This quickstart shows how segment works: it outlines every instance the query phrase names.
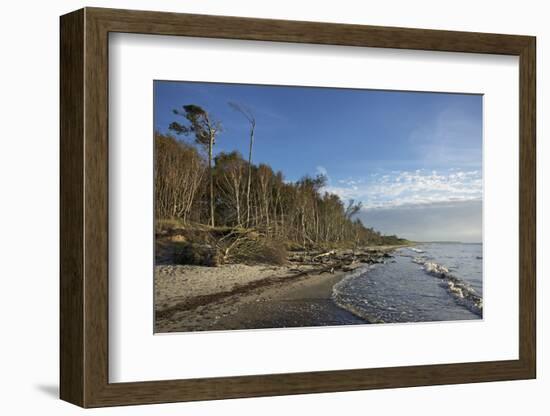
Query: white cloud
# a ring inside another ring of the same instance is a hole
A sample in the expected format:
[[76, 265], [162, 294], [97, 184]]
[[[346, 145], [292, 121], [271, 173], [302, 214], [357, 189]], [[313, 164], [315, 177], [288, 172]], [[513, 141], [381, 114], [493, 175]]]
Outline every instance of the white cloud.
[[439, 203], [449, 203], [482, 199], [482, 179], [480, 170], [451, 170], [444, 172], [422, 170], [408, 171], [393, 172], [382, 175], [372, 175], [365, 179], [354, 179], [338, 180], [338, 186], [327, 186], [326, 191], [337, 194], [343, 199], [353, 199], [363, 202], [364, 210], [390, 208], [408, 205], [419, 205]]

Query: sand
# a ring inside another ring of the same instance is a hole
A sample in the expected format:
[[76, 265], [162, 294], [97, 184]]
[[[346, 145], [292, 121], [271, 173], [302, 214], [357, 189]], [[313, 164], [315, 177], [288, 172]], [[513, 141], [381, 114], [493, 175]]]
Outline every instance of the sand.
[[[331, 300], [333, 286], [345, 276], [344, 272], [313, 274], [299, 276], [287, 266], [246, 265], [237, 264], [214, 267], [165, 265], [156, 267], [155, 286], [156, 322], [155, 332], [174, 332], [293, 327], [302, 327], [324, 325], [365, 324], [365, 321], [338, 307]], [[299, 270], [308, 270], [307, 266], [302, 266]]]

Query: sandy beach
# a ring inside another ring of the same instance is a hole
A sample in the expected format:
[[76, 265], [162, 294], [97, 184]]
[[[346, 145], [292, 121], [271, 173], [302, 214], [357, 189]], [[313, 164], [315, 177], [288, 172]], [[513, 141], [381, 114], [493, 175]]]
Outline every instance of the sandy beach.
[[[346, 276], [346, 272], [339, 271], [316, 274], [299, 274], [290, 266], [278, 266], [233, 264], [214, 267], [179, 265], [169, 265], [157, 266], [155, 270], [155, 291], [156, 319], [155, 332], [174, 332], [285, 327], [301, 327], [325, 325], [363, 324], [367, 322], [336, 306], [331, 299], [333, 286]], [[308, 270], [308, 266], [303, 266], [299, 269], [304, 272]]]

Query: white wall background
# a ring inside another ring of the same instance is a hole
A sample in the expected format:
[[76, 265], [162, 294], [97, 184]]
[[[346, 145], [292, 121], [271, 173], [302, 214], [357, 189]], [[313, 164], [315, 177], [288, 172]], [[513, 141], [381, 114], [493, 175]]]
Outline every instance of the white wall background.
[[550, 170], [542, 166], [550, 161], [550, 147], [544, 140], [545, 103], [550, 101], [547, 60], [550, 55], [550, 29], [545, 1], [451, 1], [408, 0], [378, 2], [273, 0], [269, 1], [235, 0], [224, 2], [213, 0], [159, 0], [83, 1], [54, 0], [47, 2], [20, 1], [4, 3], [0, 19], [2, 61], [0, 65], [0, 139], [0, 187], [2, 199], [0, 206], [0, 316], [2, 327], [0, 350], [0, 408], [3, 414], [45, 414], [68, 415], [81, 413], [81, 409], [58, 400], [58, 157], [58, 59], [58, 16], [84, 6], [96, 6], [286, 19], [537, 35], [538, 45], [538, 196], [538, 306], [539, 360], [537, 380], [345, 393], [311, 395], [91, 410], [88, 414], [116, 415], [213, 414], [265, 415], [316, 413], [320, 415], [361, 412], [412, 415], [515, 414], [544, 415], [550, 406], [546, 393], [550, 387], [550, 363], [544, 354], [550, 332], [542, 332], [549, 310], [543, 306], [543, 299], [550, 299], [550, 285], [544, 283], [543, 244], [550, 236], [548, 222], [543, 223], [542, 212], [549, 205], [548, 190], [543, 195], [543, 183], [547, 182]]

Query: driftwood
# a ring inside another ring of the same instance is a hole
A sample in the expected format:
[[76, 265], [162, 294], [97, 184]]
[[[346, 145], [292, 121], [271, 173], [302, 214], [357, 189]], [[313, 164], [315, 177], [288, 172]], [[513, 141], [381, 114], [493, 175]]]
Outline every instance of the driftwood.
[[288, 258], [289, 262], [296, 264], [316, 266], [320, 263], [329, 264], [337, 264], [341, 263], [345, 265], [349, 265], [353, 263], [364, 263], [368, 264], [383, 263], [385, 259], [393, 257], [392, 255], [383, 250], [369, 249], [365, 249], [361, 251], [338, 252], [337, 250], [331, 250], [327, 252], [323, 252], [318, 254], [303, 252], [294, 254]]
[[336, 254], [336, 251], [334, 250], [332, 250], [315, 256], [311, 259], [314, 261], [320, 258], [321, 258], [334, 255]]
[[[278, 276], [250, 282], [236, 287], [230, 290], [208, 295], [202, 295], [187, 299], [170, 307], [156, 311], [156, 319], [169, 319], [176, 313], [191, 310], [203, 305], [214, 302], [218, 302], [233, 296], [246, 294], [257, 289], [276, 284], [281, 284], [285, 282], [299, 278], [326, 273], [332, 274], [339, 270], [346, 272], [350, 272], [354, 270], [362, 264], [383, 263], [385, 258], [392, 256], [385, 251], [381, 250], [366, 249], [360, 252], [340, 252], [333, 250], [312, 256], [307, 253], [301, 253], [290, 257], [289, 260], [295, 264], [313, 266], [321, 266], [319, 262], [312, 261], [320, 258], [328, 261], [320, 267], [313, 267], [302, 271], [299, 267], [289, 269], [290, 273], [283, 276]], [[231, 244], [227, 248], [231, 249]]]

